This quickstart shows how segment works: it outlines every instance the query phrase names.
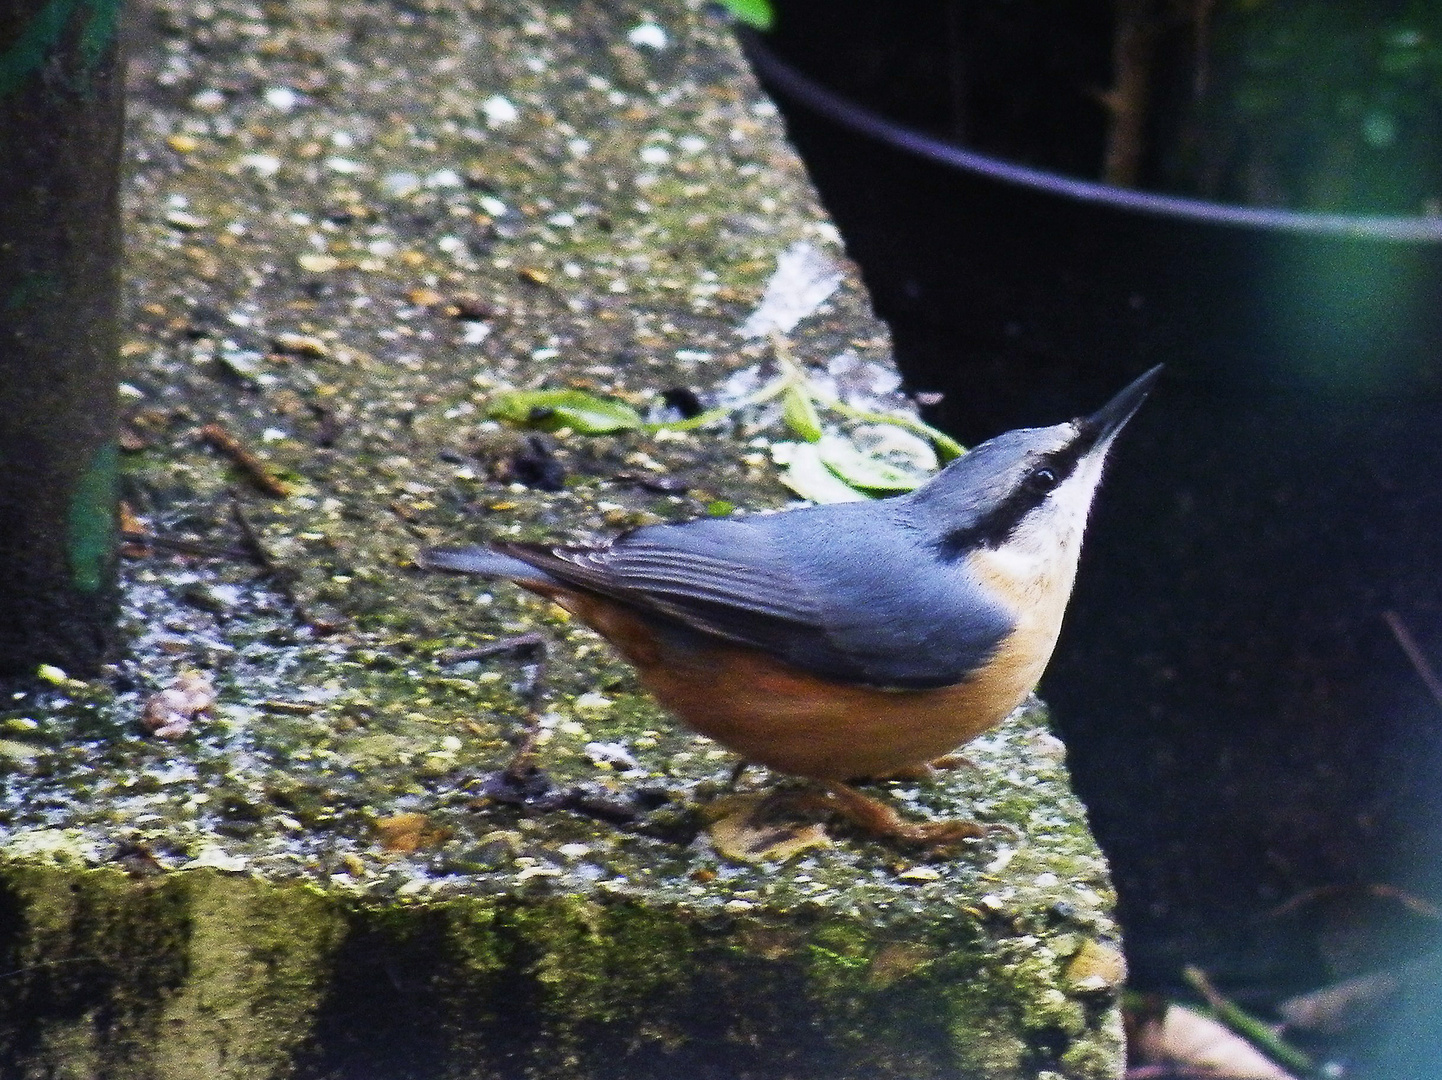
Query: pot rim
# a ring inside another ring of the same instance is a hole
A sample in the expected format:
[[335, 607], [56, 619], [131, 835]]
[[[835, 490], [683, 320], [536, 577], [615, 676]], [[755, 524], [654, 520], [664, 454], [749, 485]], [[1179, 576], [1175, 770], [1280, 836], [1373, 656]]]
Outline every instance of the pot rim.
[[802, 72], [772, 50], [757, 31], [740, 25], [736, 30], [744, 52], [761, 83], [829, 119], [907, 153], [1005, 184], [1073, 201], [1211, 225], [1354, 239], [1422, 243], [1442, 243], [1442, 217], [1367, 215], [1310, 212], [1240, 206], [1196, 198], [1143, 192], [1066, 176], [984, 155], [896, 122], [833, 91]]

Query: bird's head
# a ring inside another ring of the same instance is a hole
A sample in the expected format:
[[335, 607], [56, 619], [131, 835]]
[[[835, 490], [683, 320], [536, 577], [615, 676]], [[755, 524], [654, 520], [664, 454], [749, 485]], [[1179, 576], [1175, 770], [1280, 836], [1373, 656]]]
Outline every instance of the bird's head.
[[1160, 374], [1160, 365], [1138, 378], [1095, 413], [1049, 427], [1011, 430], [973, 448], [910, 497], [912, 522], [920, 526], [945, 557], [956, 559], [984, 549], [1039, 560], [1070, 559], [1073, 565], [1107, 455], [1117, 434], [1137, 410]]

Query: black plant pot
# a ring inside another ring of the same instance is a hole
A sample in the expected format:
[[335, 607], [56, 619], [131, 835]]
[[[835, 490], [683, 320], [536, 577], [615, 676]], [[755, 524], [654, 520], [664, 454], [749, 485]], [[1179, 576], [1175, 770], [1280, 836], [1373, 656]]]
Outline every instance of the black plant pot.
[[1117, 189], [1010, 165], [901, 127], [818, 86], [753, 35], [744, 43], [862, 272], [912, 388], [945, 391], [932, 419], [966, 441], [1087, 412], [1151, 364], [1166, 362], [1165, 377], [1118, 446], [1095, 513], [1066, 630], [1042, 689], [1071, 748], [1076, 781], [1115, 870], [1135, 973], [1144, 984], [1169, 981], [1181, 960], [1202, 960], [1238, 976], [1312, 981], [1316, 927], [1265, 918], [1266, 911], [1312, 887], [1382, 882], [1442, 896], [1442, 711], [1397, 638], [1398, 627], [1442, 667], [1442, 221], [1325, 216], [1233, 207]]

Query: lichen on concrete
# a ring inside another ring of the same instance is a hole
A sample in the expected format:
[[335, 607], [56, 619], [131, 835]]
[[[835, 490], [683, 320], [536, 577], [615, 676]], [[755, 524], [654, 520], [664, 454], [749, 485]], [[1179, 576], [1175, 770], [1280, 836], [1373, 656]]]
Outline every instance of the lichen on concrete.
[[[1062, 751], [1035, 702], [966, 750], [972, 765], [926, 781], [876, 785], [910, 817], [966, 815], [1004, 827], [942, 859], [896, 848], [827, 822], [823, 841], [778, 864], [724, 858], [707, 831], [735, 758], [672, 723], [604, 644], [552, 607], [511, 587], [419, 574], [412, 562], [420, 545], [498, 537], [595, 537], [635, 523], [786, 503], [767, 450], [783, 434], [764, 410], [694, 433], [533, 436], [486, 419], [488, 399], [506, 388], [574, 387], [617, 396], [655, 417], [689, 394], [707, 403], [771, 358], [770, 345], [737, 336], [782, 251], [802, 241], [843, 260], [836, 239], [718, 17], [699, 4], [301, 2], [283, 5], [155, 0], [134, 10], [124, 496], [138, 526], [170, 544], [131, 544], [126, 563], [125, 652], [105, 679], [17, 686], [0, 721], [4, 851], [0, 855], [0, 1074], [90, 1077], [454, 1076], [1107, 1077], [1120, 1065], [1115, 1000], [1121, 978], [1106, 869], [1067, 785]], [[443, 651], [536, 628], [552, 639], [538, 753], [549, 788], [518, 796], [496, 782], [525, 720], [524, 663], [503, 658], [446, 665]], [[820, 378], [839, 355], [885, 366], [888, 344], [850, 270], [839, 292], [792, 334], [796, 357]], [[148, 700], [187, 670], [209, 679], [217, 703], [174, 739], [157, 738], [140, 723]], [[214, 422], [252, 450], [291, 491], [265, 495], [201, 431]], [[744, 794], [789, 783], [757, 770], [739, 784]]]

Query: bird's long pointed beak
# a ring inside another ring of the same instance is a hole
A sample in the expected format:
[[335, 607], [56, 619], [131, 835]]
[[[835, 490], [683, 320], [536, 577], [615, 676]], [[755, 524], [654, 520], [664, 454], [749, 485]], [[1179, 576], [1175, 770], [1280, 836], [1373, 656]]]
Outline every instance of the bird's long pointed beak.
[[1140, 407], [1160, 375], [1163, 365], [1157, 365], [1140, 376], [1122, 390], [1104, 406], [1081, 421], [1081, 426], [1094, 432], [1095, 445], [1106, 444], [1111, 437], [1125, 425]]

